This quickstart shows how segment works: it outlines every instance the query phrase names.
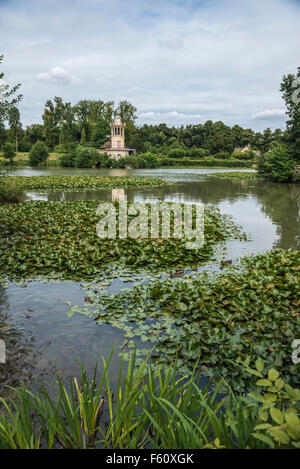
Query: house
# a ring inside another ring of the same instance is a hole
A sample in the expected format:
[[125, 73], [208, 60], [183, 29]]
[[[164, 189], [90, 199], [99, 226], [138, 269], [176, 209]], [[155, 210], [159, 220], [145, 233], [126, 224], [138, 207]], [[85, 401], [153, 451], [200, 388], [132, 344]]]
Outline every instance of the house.
[[261, 154], [261, 152], [260, 151], [252, 150], [251, 148], [251, 144], [249, 144], [243, 147], [237, 147], [234, 149], [234, 153], [244, 153], [249, 151], [253, 151], [256, 156], [260, 156]]

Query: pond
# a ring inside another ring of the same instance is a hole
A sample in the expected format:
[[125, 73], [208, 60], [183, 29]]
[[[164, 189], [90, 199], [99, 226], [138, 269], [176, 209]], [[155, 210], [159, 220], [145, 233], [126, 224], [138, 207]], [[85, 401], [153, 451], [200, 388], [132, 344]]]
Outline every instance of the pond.
[[[77, 374], [80, 368], [78, 360], [91, 372], [96, 362], [100, 362], [102, 356], [107, 357], [115, 341], [121, 344], [123, 340], [122, 332], [107, 324], [97, 325], [91, 318], [75, 314], [69, 318], [67, 314], [70, 308], [66, 302], [82, 306], [86, 292], [80, 282], [41, 282], [35, 281], [17, 285], [0, 286], [0, 327], [4, 328], [8, 337], [7, 350], [8, 366], [6, 376], [0, 376], [0, 386], [6, 384], [16, 384], [18, 379], [40, 380], [51, 386], [55, 381], [54, 371], [57, 370], [63, 378]], [[142, 176], [160, 178], [174, 184], [160, 187], [126, 189], [127, 200], [144, 202], [167, 201], [186, 203], [197, 202], [216, 205], [222, 213], [230, 214], [243, 230], [251, 235], [251, 241], [231, 241], [227, 243], [227, 259], [234, 259], [252, 253], [263, 252], [276, 247], [286, 249], [300, 249], [300, 185], [273, 184], [260, 181], [217, 178], [213, 176], [215, 172], [227, 170], [201, 169], [103, 170], [58, 168], [44, 169], [19, 168], [9, 172], [10, 175], [20, 175], [25, 176], [53, 174], [69, 175], [73, 174], [111, 176]], [[65, 192], [58, 191], [45, 193], [31, 192], [27, 196], [34, 200], [64, 201], [87, 200], [112, 200], [112, 192], [107, 190], [89, 191]], [[117, 375], [119, 359], [116, 352], [112, 362], [111, 372], [112, 378]], [[108, 290], [117, 292], [127, 285], [116, 279]], [[210, 269], [217, 268], [213, 264]]]

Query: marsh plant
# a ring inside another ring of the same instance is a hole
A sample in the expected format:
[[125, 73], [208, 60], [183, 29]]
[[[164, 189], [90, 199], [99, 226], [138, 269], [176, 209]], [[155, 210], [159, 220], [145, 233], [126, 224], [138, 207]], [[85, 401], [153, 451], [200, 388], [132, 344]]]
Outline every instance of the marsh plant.
[[254, 367], [250, 368], [250, 359], [246, 359], [244, 367], [254, 377], [253, 390], [247, 394], [236, 394], [223, 379], [214, 390], [200, 389], [196, 371], [188, 378], [177, 378], [176, 360], [169, 368], [159, 368], [155, 373], [147, 359], [137, 366], [134, 351], [126, 368], [121, 361], [117, 385], [112, 386], [109, 376], [109, 364], [113, 353], [106, 362], [103, 358], [103, 372], [98, 380], [96, 370], [92, 378], [88, 379], [83, 367], [80, 380], [72, 379], [68, 389], [57, 376], [57, 399], [52, 399], [44, 387], [38, 392], [33, 392], [23, 387], [14, 390], [14, 395], [8, 400], [1, 399], [0, 430], [0, 447], [13, 449], [54, 448], [74, 449], [111, 448], [115, 449], [160, 448], [164, 449], [245, 448], [254, 448], [258, 449], [300, 447], [300, 391], [286, 384], [276, 369], [265, 370], [263, 360], [257, 360]]

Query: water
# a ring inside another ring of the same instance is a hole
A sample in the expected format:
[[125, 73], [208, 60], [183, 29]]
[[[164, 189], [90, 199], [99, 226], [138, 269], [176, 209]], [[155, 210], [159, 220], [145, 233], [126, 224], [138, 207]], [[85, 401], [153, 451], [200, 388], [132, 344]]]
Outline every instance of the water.
[[[78, 360], [91, 372], [96, 362], [100, 362], [101, 356], [107, 357], [116, 339], [120, 345], [123, 340], [121, 332], [109, 325], [96, 325], [92, 319], [79, 315], [67, 316], [69, 306], [65, 303], [69, 301], [82, 306], [86, 292], [78, 282], [43, 283], [37, 282], [27, 282], [27, 287], [16, 285], [0, 288], [0, 335], [2, 323], [8, 342], [8, 372], [5, 376], [0, 374], [0, 385], [7, 384], [16, 384], [18, 379], [40, 380], [52, 386], [54, 382], [54, 370], [58, 371], [62, 377], [78, 374], [80, 368]], [[234, 241], [227, 243], [227, 258], [236, 258], [251, 253], [263, 252], [273, 248], [300, 249], [300, 185], [273, 184], [264, 182], [216, 178], [213, 173], [225, 170], [191, 169], [161, 169], [151, 170], [65, 169], [60, 168], [46, 169], [22, 168], [9, 172], [14, 175], [73, 174], [123, 176], [142, 176], [157, 177], [174, 183], [166, 187], [127, 189], [126, 193], [128, 200], [148, 202], [161, 201], [199, 202], [217, 205], [223, 213], [229, 214], [253, 237], [250, 242]], [[54, 201], [71, 200], [111, 200], [112, 196], [111, 191], [97, 191], [29, 193], [30, 198]], [[116, 352], [111, 365], [111, 374], [113, 378], [117, 376], [119, 359]], [[124, 285], [120, 282], [114, 288], [115, 292]]]

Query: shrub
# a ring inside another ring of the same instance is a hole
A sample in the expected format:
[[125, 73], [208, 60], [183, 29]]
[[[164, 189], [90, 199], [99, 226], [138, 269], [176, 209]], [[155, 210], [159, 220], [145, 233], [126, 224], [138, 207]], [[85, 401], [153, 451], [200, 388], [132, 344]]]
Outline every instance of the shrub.
[[214, 158], [223, 159], [229, 159], [230, 157], [230, 153], [225, 151], [220, 151], [222, 152], [219, 152], [213, 155]]
[[180, 148], [173, 148], [175, 149], [170, 149], [167, 154], [168, 157], [171, 158], [184, 158], [185, 156], [189, 156], [188, 151], [189, 153], [189, 150], [185, 150]]
[[285, 145], [281, 144], [276, 144], [272, 147], [271, 151], [261, 156], [258, 162], [258, 172], [264, 177], [269, 180], [276, 182], [291, 182], [295, 181], [296, 177], [294, 167], [294, 163], [291, 157], [290, 151]]
[[66, 167], [74, 167], [75, 165], [75, 153], [73, 152], [74, 153], [70, 152], [72, 153], [63, 154], [60, 161], [61, 166]]
[[16, 155], [15, 146], [14, 144], [10, 142], [6, 142], [3, 147], [3, 153], [4, 157], [10, 161], [10, 163], [12, 163], [15, 156]]
[[1, 183], [1, 178], [0, 180], [0, 204], [11, 203], [15, 203], [23, 201], [25, 198], [24, 193], [22, 189], [17, 187], [13, 184]]
[[32, 147], [30, 152], [29, 155], [29, 164], [32, 166], [37, 166], [41, 163], [43, 163], [47, 160], [49, 153], [49, 151], [47, 147], [44, 142], [40, 141], [37, 141]]
[[30, 152], [32, 145], [33, 144], [29, 142], [24, 139], [21, 139], [18, 144], [18, 151], [21, 152]]
[[207, 149], [199, 148], [193, 148], [189, 150], [190, 157], [195, 158], [201, 158], [209, 155], [209, 151]]
[[255, 155], [254, 151], [250, 150], [251, 151], [241, 152], [236, 152], [232, 154], [232, 158], [233, 157], [239, 160], [252, 160], [255, 156]]

